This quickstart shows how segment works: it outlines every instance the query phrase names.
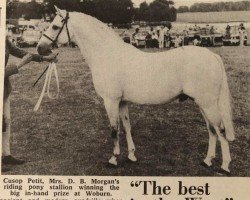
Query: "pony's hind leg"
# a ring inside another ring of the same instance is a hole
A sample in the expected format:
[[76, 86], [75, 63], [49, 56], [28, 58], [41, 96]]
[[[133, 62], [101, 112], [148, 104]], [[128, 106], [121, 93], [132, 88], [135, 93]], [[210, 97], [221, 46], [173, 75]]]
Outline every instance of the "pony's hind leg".
[[227, 139], [225, 137], [221, 132], [221, 131], [219, 127], [215, 127], [216, 133], [217, 133], [221, 144], [222, 154], [222, 159], [223, 161], [221, 167], [222, 171], [221, 169], [220, 173], [228, 175], [230, 175], [229, 165], [231, 161], [230, 149], [229, 148], [229, 143]]
[[207, 118], [201, 108], [201, 112], [205, 120], [207, 127], [209, 135], [209, 143], [208, 148], [207, 155], [203, 162], [204, 162], [205, 166], [210, 167], [212, 166], [212, 160], [215, 158], [216, 154], [216, 150], [217, 136], [215, 130], [211, 127]]
[[221, 144], [222, 154], [222, 164], [221, 168], [222, 168], [221, 172], [226, 174], [230, 173], [229, 166], [231, 159], [230, 153], [228, 140], [225, 137], [222, 130], [220, 129], [222, 121], [221, 116], [219, 112], [218, 104], [216, 103], [211, 106], [203, 108], [202, 109], [209, 122], [209, 124], [213, 127], [215, 131], [218, 136], [219, 140]]
[[131, 131], [131, 127], [130, 123], [128, 107], [127, 102], [121, 102], [120, 105], [120, 117], [124, 127], [126, 133], [126, 137], [128, 148], [128, 156], [129, 160], [133, 161], [133, 162], [137, 161], [137, 159], [134, 154], [135, 154], [135, 146], [132, 138]]
[[117, 158], [120, 154], [119, 135], [120, 130], [119, 115], [119, 105], [120, 101], [118, 100], [104, 99], [104, 104], [110, 121], [111, 127], [111, 136], [113, 139], [114, 145], [113, 154], [109, 161], [109, 163], [113, 165], [117, 165]]

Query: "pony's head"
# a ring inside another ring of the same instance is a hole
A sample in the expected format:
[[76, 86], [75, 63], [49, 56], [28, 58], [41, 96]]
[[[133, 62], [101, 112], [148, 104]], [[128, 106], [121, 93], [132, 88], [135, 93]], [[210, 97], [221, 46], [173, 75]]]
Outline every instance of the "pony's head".
[[64, 44], [69, 43], [72, 37], [72, 32], [69, 31], [68, 23], [69, 17], [69, 15], [67, 11], [63, 10], [61, 10], [55, 6], [56, 11], [57, 11], [56, 15], [54, 19], [47, 30], [44, 33], [40, 39], [37, 46], [37, 50], [40, 55], [46, 55], [50, 53], [53, 46], [57, 44]]

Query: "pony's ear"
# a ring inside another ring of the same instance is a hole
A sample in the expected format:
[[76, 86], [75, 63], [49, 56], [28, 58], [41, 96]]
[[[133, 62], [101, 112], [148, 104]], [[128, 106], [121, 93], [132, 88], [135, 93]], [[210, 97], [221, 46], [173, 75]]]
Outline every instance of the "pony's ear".
[[55, 5], [54, 6], [55, 8], [57, 13], [60, 14], [61, 14], [61, 10]]
[[54, 6], [56, 10], [56, 14], [57, 14], [63, 17], [65, 15], [65, 11], [60, 9], [56, 6]]

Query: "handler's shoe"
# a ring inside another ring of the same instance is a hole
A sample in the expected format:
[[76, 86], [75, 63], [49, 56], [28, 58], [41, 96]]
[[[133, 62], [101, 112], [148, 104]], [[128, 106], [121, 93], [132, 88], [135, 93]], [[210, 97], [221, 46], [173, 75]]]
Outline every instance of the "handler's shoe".
[[20, 165], [25, 163], [25, 161], [20, 159], [18, 159], [10, 155], [6, 156], [3, 156], [2, 159], [2, 164], [6, 164], [9, 165], [7, 164], [12, 165]]

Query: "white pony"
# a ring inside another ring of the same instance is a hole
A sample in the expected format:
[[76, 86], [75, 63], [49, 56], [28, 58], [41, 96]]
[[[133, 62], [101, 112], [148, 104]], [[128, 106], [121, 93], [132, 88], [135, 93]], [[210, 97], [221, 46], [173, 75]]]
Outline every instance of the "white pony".
[[113, 155], [108, 162], [117, 166], [117, 157], [120, 153], [119, 140], [119, 125], [121, 120], [125, 129], [128, 148], [128, 158], [132, 161], [136, 161], [135, 152], [135, 146], [131, 134], [131, 129], [127, 101], [142, 104], [162, 104], [183, 96], [190, 97], [197, 103], [206, 122], [209, 134], [209, 145], [207, 155], [203, 163], [207, 167], [212, 166], [212, 160], [215, 156], [216, 142], [218, 137], [221, 143], [223, 160], [221, 168], [221, 173], [230, 174], [229, 165], [231, 160], [228, 141], [233, 141], [235, 137], [231, 114], [230, 97], [226, 74], [223, 63], [220, 57], [205, 48], [195, 47], [185, 47], [159, 53], [145, 53], [122, 41], [116, 33], [104, 23], [86, 14], [74, 12], [69, 13], [63, 10], [57, 9], [57, 14], [50, 26], [40, 40], [37, 47], [39, 53], [43, 53], [47, 52], [53, 43], [64, 44], [73, 39], [78, 45], [92, 73], [93, 81], [96, 92], [103, 98], [105, 107], [110, 121], [114, 143]]

